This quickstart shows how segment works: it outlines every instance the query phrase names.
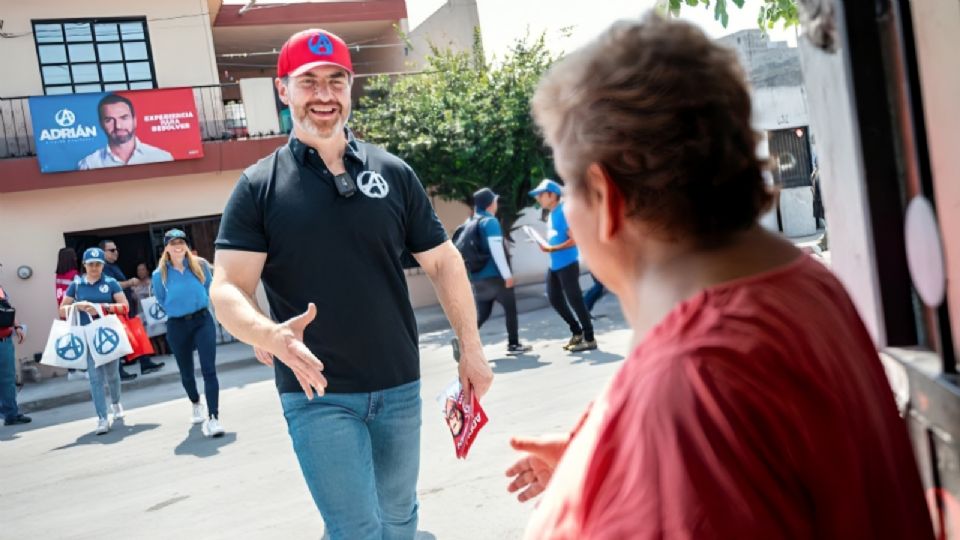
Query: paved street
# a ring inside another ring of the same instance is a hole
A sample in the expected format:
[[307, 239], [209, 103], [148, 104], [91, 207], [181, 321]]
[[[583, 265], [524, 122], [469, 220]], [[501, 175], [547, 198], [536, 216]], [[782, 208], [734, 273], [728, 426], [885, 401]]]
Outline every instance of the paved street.
[[[322, 538], [323, 525], [299, 473], [268, 367], [252, 366], [221, 373], [221, 418], [228, 432], [222, 439], [204, 439], [198, 426], [188, 424], [189, 405], [179, 384], [168, 383], [128, 392], [123, 397], [127, 420], [105, 436], [93, 436], [93, 406], [88, 402], [33, 413], [34, 422], [24, 428], [0, 428], [0, 538]], [[567, 430], [621, 363], [630, 338], [614, 298], [605, 297], [594, 312], [607, 315], [596, 320], [600, 350], [572, 356], [560, 349], [568, 333], [561, 320], [548, 308], [521, 315], [521, 338], [535, 347], [526, 357], [505, 358], [505, 335], [502, 318], [491, 319], [481, 331], [497, 378], [483, 404], [491, 419], [465, 462], [458, 459], [434, 398], [457, 374], [448, 343], [452, 333], [443, 331], [421, 335], [424, 413], [419, 489], [421, 508], [418, 539], [506, 539], [520, 536], [532, 506], [519, 504], [506, 491], [504, 471], [514, 458], [507, 441], [511, 435]]]

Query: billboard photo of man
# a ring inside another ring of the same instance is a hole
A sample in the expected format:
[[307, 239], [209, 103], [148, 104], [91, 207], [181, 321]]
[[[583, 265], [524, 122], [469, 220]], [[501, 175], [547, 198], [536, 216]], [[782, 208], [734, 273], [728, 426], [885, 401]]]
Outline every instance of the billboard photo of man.
[[171, 153], [140, 141], [136, 136], [137, 121], [133, 104], [129, 99], [118, 94], [111, 93], [104, 96], [97, 105], [100, 124], [107, 138], [108, 144], [83, 158], [77, 165], [78, 170], [85, 170], [128, 165], [171, 161], [175, 160]]

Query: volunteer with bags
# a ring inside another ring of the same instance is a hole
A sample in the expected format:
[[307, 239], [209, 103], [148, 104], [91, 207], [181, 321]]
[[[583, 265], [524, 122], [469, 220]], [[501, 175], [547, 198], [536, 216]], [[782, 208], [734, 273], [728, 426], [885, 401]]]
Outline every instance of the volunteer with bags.
[[[202, 431], [206, 437], [221, 437], [225, 432], [218, 419], [219, 385], [215, 367], [216, 351], [216, 327], [212, 316], [209, 311], [209, 291], [212, 275], [207, 263], [190, 252], [185, 233], [177, 228], [165, 232], [164, 241], [165, 248], [157, 269], [152, 273], [152, 288], [156, 299], [167, 317], [167, 340], [177, 362], [183, 386], [192, 404], [192, 414], [191, 421], [195, 424], [203, 422]], [[194, 348], [198, 351], [209, 416], [205, 416], [195, 379], [193, 353]]]
[[[119, 365], [121, 354], [128, 354], [131, 349], [121, 324], [117, 321], [120, 330], [118, 336], [116, 329], [102, 328], [104, 332], [86, 336], [86, 361], [92, 398], [98, 418], [96, 431], [98, 435], [107, 433], [111, 426], [105, 399], [104, 382], [108, 387], [111, 397], [110, 411], [114, 421], [123, 418], [123, 408], [120, 403], [121, 391]], [[82, 260], [85, 273], [68, 287], [60, 306], [60, 315], [70, 321], [73, 309], [78, 311], [80, 326], [88, 326], [94, 321], [93, 317], [104, 317], [105, 313], [125, 312], [128, 308], [127, 300], [118, 282], [113, 278], [103, 275], [105, 259], [103, 250], [94, 246], [84, 252]], [[117, 356], [112, 360], [102, 361], [111, 356]]]

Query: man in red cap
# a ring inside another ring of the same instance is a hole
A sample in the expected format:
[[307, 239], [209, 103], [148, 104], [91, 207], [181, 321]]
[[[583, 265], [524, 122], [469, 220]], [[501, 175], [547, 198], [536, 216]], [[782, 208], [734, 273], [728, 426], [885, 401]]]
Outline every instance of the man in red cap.
[[[291, 37], [280, 52], [276, 85], [281, 100], [290, 106], [294, 128], [289, 143], [244, 171], [222, 214], [211, 294], [218, 318], [233, 335], [254, 346], [259, 360], [273, 366], [288, 429], [305, 478], [331, 539], [412, 539], [416, 531], [421, 410], [418, 335], [400, 258], [410, 251], [433, 282], [463, 349], [458, 370], [463, 388], [482, 397], [494, 377], [483, 353], [477, 329], [476, 311], [462, 258], [448, 239], [417, 176], [405, 162], [377, 147], [357, 140], [346, 126], [350, 111], [353, 70], [348, 48], [339, 37], [322, 30], [306, 30]], [[270, 304], [271, 319], [261, 314], [254, 300], [257, 284], [262, 281]]]

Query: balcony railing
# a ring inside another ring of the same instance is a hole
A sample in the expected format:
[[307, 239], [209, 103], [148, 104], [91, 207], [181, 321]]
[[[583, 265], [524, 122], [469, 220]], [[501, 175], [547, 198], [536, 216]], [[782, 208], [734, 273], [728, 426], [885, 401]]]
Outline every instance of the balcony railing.
[[[240, 102], [231, 103], [230, 118], [227, 113], [223, 98], [224, 89], [238, 87], [238, 82], [218, 85], [195, 86], [193, 89], [202, 141], [226, 140], [246, 135], [245, 129], [238, 125], [237, 118], [245, 118]], [[0, 159], [35, 156], [36, 152], [30, 115], [28, 97], [15, 97], [13, 98], [0, 98]]]

